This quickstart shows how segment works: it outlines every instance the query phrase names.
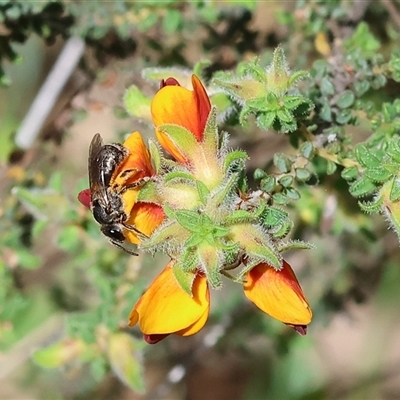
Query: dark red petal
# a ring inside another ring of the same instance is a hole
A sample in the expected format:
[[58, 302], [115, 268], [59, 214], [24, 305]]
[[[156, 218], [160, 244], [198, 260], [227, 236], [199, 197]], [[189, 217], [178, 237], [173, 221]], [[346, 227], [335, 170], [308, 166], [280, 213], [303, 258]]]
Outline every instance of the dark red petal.
[[80, 203], [89, 209], [90, 209], [91, 200], [91, 196], [90, 189], [85, 189], [78, 194], [78, 199]]
[[144, 334], [143, 337], [144, 340], [149, 344], [155, 344], [159, 342], [168, 336], [170, 335], [168, 334], [154, 334], [148, 335]]
[[307, 326], [305, 325], [294, 325], [286, 324], [291, 327], [298, 333], [303, 336], [305, 336], [307, 333]]
[[172, 77], [170, 77], [165, 80], [163, 78], [160, 83], [160, 89], [166, 86], [180, 86], [179, 82], [174, 78]]

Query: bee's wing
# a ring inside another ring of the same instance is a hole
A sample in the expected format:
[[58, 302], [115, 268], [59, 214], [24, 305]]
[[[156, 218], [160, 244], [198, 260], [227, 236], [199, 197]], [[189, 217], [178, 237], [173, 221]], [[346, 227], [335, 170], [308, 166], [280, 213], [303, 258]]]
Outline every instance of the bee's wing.
[[103, 142], [101, 136], [97, 133], [93, 138], [90, 144], [89, 151], [88, 165], [89, 181], [90, 190], [92, 195], [92, 200], [95, 194], [101, 194], [102, 197], [104, 197], [106, 193], [106, 188], [105, 188], [103, 171], [101, 169], [101, 161], [99, 158], [99, 153], [103, 146]]

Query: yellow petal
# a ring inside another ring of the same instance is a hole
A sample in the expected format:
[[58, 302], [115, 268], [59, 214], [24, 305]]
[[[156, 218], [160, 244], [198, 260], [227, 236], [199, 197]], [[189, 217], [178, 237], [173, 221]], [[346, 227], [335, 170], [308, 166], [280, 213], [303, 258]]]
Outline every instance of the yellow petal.
[[[127, 222], [128, 225], [134, 225], [136, 229], [145, 235], [150, 236], [157, 227], [161, 224], [165, 217], [165, 215], [161, 207], [153, 203], [137, 202], [139, 203], [134, 203], [133, 207], [131, 208], [130, 217]], [[125, 230], [125, 237], [128, 242], [136, 244], [140, 244], [140, 240], [135, 232], [129, 230]], [[134, 191], [132, 190], [130, 195], [132, 200], [134, 197]]]
[[125, 141], [123, 144], [129, 151], [129, 155], [118, 168], [113, 179], [113, 184], [121, 187], [137, 183], [138, 182], [145, 177], [153, 176], [154, 172], [151, 162], [150, 154], [144, 143], [140, 133], [136, 131], [131, 134]]
[[[181, 289], [174, 276], [172, 270], [172, 261], [152, 283], [148, 289], [136, 304], [131, 312], [129, 325], [132, 326], [139, 322], [140, 330], [146, 335], [178, 333], [195, 325], [196, 329], [190, 329], [188, 334], [195, 334], [204, 324], [200, 324], [208, 317], [209, 303], [209, 292], [206, 278], [197, 274], [193, 284], [193, 296], [191, 297]], [[197, 324], [200, 319], [201, 323]]]
[[278, 320], [291, 325], [306, 325], [310, 323], [312, 318], [312, 312], [293, 271], [288, 263], [284, 261], [282, 270], [277, 271], [269, 265], [264, 263], [260, 264], [251, 270], [246, 276], [246, 282], [244, 285], [244, 291], [247, 298], [263, 311]]
[[151, 111], [156, 131], [157, 138], [162, 147], [174, 157], [178, 161], [184, 163], [185, 159], [167, 135], [156, 128], [164, 124], [173, 124], [181, 126], [192, 132], [198, 141], [202, 141], [205, 125], [211, 109], [211, 104], [207, 93], [200, 80], [194, 75], [192, 76], [193, 92], [183, 87], [175, 85], [170, 85], [162, 87], [156, 94], [153, 99], [151, 106]]

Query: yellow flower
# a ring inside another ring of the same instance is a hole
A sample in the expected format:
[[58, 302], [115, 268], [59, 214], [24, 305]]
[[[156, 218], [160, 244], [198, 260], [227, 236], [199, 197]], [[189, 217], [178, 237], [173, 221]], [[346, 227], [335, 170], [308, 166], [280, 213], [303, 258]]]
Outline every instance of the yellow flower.
[[133, 308], [131, 312], [129, 326], [133, 326], [138, 323], [146, 341], [153, 344], [170, 334], [185, 336], [193, 335], [203, 328], [208, 318], [210, 304], [209, 301], [209, 292], [207, 280], [202, 274], [198, 273], [195, 275], [192, 286], [192, 296], [188, 295], [180, 286], [174, 277], [172, 267], [174, 263], [172, 260], [163, 271], [159, 274]]
[[312, 312], [295, 275], [290, 265], [283, 259], [283, 269], [277, 270], [265, 263], [260, 264], [247, 273], [244, 285], [244, 292], [247, 298], [253, 302], [260, 309], [274, 318], [293, 327], [302, 334], [302, 329], [305, 330], [304, 326], [310, 323], [312, 318]]
[[162, 125], [167, 124], [173, 124], [185, 128], [192, 133], [198, 142], [202, 142], [205, 126], [211, 110], [211, 104], [208, 96], [206, 90], [197, 76], [193, 74], [192, 78], [193, 92], [181, 86], [173, 77], [163, 81], [162, 86], [153, 99], [151, 106], [151, 111], [154, 124], [156, 128], [156, 135], [158, 140], [162, 147], [178, 161], [186, 164], [186, 160], [170, 137], [157, 128]]

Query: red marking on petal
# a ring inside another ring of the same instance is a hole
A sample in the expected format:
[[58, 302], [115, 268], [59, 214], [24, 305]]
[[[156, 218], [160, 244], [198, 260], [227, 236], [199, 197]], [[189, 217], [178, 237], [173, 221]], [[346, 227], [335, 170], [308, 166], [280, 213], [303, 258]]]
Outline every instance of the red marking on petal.
[[180, 86], [179, 82], [174, 78], [172, 77], [170, 77], [165, 80], [163, 78], [160, 83], [160, 89], [166, 86]]
[[302, 336], [305, 336], [307, 333], [307, 326], [305, 325], [289, 325], [288, 323], [288, 326], [290, 326], [298, 333]]
[[85, 189], [78, 194], [78, 201], [83, 205], [89, 209], [90, 209], [91, 201], [91, 194], [90, 189]]
[[168, 336], [170, 335], [168, 334], [154, 334], [148, 335], [144, 334], [143, 337], [144, 340], [149, 344], [155, 344], [159, 342]]

